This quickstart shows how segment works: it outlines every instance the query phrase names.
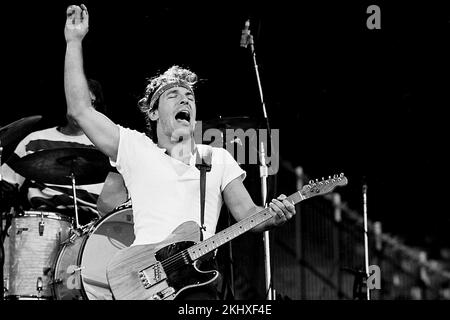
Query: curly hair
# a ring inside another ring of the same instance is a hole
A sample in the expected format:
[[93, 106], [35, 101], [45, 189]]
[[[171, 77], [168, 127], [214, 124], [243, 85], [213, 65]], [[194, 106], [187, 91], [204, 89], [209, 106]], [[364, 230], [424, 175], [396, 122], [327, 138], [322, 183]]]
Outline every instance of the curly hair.
[[143, 97], [139, 100], [138, 105], [140, 111], [144, 114], [147, 127], [147, 133], [152, 140], [156, 143], [157, 142], [156, 131], [156, 121], [152, 121], [149, 116], [152, 111], [158, 107], [159, 98], [168, 88], [176, 86], [181, 86], [193, 91], [194, 86], [197, 82], [197, 75], [188, 69], [175, 65], [174, 65], [162, 74], [158, 76], [148, 79], [147, 85]]
[[93, 100], [93, 105], [97, 111], [102, 112], [100, 113], [106, 114], [107, 112], [107, 106], [106, 106], [102, 87], [99, 81], [95, 80], [96, 79], [89, 78], [88, 80], [87, 78], [88, 86], [89, 90], [94, 94], [95, 98], [94, 102]]

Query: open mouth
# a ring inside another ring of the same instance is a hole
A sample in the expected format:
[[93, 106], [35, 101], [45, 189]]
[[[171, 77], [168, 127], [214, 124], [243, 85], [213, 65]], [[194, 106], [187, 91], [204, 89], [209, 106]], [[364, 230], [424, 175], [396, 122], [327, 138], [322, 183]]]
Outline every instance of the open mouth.
[[175, 119], [179, 121], [187, 121], [185, 122], [190, 123], [191, 116], [189, 112], [190, 111], [185, 110], [181, 110], [175, 115]]

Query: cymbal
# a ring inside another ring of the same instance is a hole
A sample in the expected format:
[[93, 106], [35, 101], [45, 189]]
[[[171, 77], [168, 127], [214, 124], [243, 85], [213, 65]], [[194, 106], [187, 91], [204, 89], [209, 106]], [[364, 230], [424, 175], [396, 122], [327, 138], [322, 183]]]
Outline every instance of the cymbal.
[[1, 159], [2, 163], [5, 162], [14, 151], [16, 144], [35, 129], [35, 125], [42, 119], [42, 116], [38, 115], [23, 118], [13, 122], [1, 128], [0, 129], [0, 145], [4, 148]]
[[40, 182], [65, 185], [71, 184], [71, 174], [74, 174], [77, 185], [91, 184], [104, 182], [106, 177], [110, 171], [114, 171], [109, 162], [108, 157], [95, 148], [83, 147], [77, 148], [58, 148], [39, 151], [28, 155], [10, 164], [14, 170], [26, 178]]
[[246, 116], [240, 116], [238, 117], [221, 117], [204, 121], [202, 121], [202, 130], [204, 131], [211, 128], [222, 129], [235, 129], [242, 128], [240, 129], [260, 128], [260, 121], [250, 118]]

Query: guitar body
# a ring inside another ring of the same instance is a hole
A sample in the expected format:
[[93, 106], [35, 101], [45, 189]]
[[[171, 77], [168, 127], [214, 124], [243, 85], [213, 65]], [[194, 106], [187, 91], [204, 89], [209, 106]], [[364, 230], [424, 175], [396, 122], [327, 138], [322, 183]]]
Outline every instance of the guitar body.
[[115, 299], [120, 300], [173, 300], [186, 290], [190, 288], [203, 286], [212, 282], [220, 275], [217, 270], [203, 271], [199, 270], [198, 265], [199, 261], [191, 262], [187, 253], [183, 254], [183, 251], [200, 241], [200, 228], [195, 222], [189, 221], [178, 226], [164, 241], [154, 244], [133, 246], [119, 251], [112, 258], [107, 268], [107, 278]]

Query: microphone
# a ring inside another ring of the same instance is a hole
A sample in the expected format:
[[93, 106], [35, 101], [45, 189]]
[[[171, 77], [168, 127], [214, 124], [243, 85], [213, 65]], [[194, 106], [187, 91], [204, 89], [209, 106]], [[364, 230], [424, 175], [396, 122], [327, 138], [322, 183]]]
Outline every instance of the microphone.
[[244, 28], [242, 31], [240, 43], [241, 48], [242, 47], [247, 48], [248, 42], [249, 42], [248, 39], [250, 35], [250, 31], [249, 29], [250, 23], [250, 19], [246, 20]]

